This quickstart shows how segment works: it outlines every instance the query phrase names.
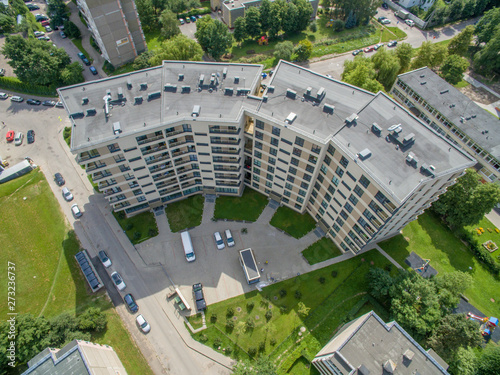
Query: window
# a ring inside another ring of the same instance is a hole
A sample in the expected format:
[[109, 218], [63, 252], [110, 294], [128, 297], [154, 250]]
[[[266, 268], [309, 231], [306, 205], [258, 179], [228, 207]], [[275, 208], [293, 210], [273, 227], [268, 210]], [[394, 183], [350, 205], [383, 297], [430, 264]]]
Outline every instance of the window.
[[257, 141], [255, 141], [255, 148], [263, 150], [262, 149], [262, 143]]
[[350, 204], [346, 202], [344, 206], [345, 209], [350, 213], [352, 213], [353, 209], [353, 208]]
[[255, 176], [254, 174], [253, 179], [258, 182], [260, 181], [260, 177], [256, 175]]
[[322, 184], [324, 180], [324, 176], [322, 175], [318, 175], [317, 178], [317, 180], [321, 182]]
[[344, 173], [343, 169], [339, 167], [336, 168], [336, 174], [340, 177], [342, 177]]
[[133, 162], [141, 159], [141, 157], [137, 157], [130, 159], [129, 162]]
[[119, 147], [118, 143], [115, 143], [107, 146], [109, 150], [111, 153], [116, 152], [120, 150], [120, 145]]
[[271, 147], [269, 150], [269, 153], [274, 156], [278, 155], [277, 154], [277, 149]]
[[344, 223], [344, 221], [339, 217], [336, 218], [336, 223], [338, 223], [340, 227], [342, 227]]
[[263, 140], [263, 133], [258, 131], [255, 131], [255, 138], [260, 139], [258, 140]]
[[289, 167], [289, 173], [296, 175], [297, 171], [297, 169], [293, 167]]
[[335, 186], [338, 186], [340, 182], [340, 181], [337, 177], [333, 176], [331, 181], [333, 182]]
[[314, 186], [315, 189], [319, 191], [321, 188], [319, 184], [319, 183], [316, 182]]
[[329, 166], [331, 162], [331, 158], [327, 155], [325, 155], [324, 159], [324, 163]]
[[328, 188], [328, 192], [332, 194], [332, 195], [334, 194], [336, 190], [335, 189], [332, 185], [329, 185]]
[[263, 122], [260, 120], [256, 119], [255, 123], [256, 127], [260, 129], [264, 129], [264, 122]]
[[268, 173], [267, 175], [267, 179], [271, 181], [273, 181], [273, 175]]
[[301, 156], [302, 151], [298, 148], [294, 147], [293, 150], [293, 154], [299, 157]]
[[356, 185], [355, 189], [354, 187], [354, 192], [360, 197], [362, 197], [363, 193], [364, 193], [360, 186], [358, 185]]
[[295, 145], [296, 144], [302, 147], [304, 144], [304, 139], [300, 138], [301, 137], [296, 137], [295, 141]]
[[333, 228], [336, 232], [339, 232], [340, 231], [340, 227], [336, 224], [335, 225], [334, 223]]
[[306, 171], [312, 173], [314, 172], [314, 166], [308, 165], [306, 165]]
[[287, 177], [287, 181], [289, 181], [293, 183], [295, 179], [293, 176], [288, 175]]
[[268, 166], [267, 170], [269, 171], [267, 172], [274, 173], [275, 170], [274, 167], [270, 166]]
[[349, 198], [349, 201], [355, 206], [358, 202], [358, 200], [352, 193]]
[[328, 208], [328, 202], [325, 200], [323, 200], [321, 204], [322, 207], [326, 209]]
[[304, 202], [304, 199], [300, 197], [297, 197], [297, 202], [302, 203]]
[[269, 164], [274, 165], [275, 165], [276, 161], [276, 159], [272, 157], [269, 157], [268, 160]]
[[287, 198], [282, 198], [282, 202], [285, 203], [289, 204], [287, 203], [289, 203], [289, 199]]
[[288, 140], [284, 138], [283, 138], [280, 140], [289, 145], [293, 145], [291, 144], [293, 143]]
[[299, 191], [299, 195], [302, 196], [306, 196], [306, 191], [301, 189]]
[[341, 190], [340, 189], [336, 191], [338, 192], [338, 193], [343, 199], [347, 199], [347, 197], [343, 194]]
[[275, 138], [271, 138], [271, 144], [274, 146], [278, 146], [279, 144], [279, 139]]
[[284, 193], [285, 196], [290, 197], [291, 196], [291, 192], [287, 190], [285, 190]]
[[272, 129], [272, 134], [278, 136], [280, 136], [280, 128], [273, 126]]
[[254, 167], [253, 169], [253, 173], [258, 174], [256, 175], [260, 175], [260, 170], [258, 168]]
[[301, 205], [297, 203], [296, 205], [295, 203], [295, 208], [299, 210], [301, 210], [302, 206]]
[[349, 162], [348, 159], [343, 156], [342, 155], [340, 162], [341, 165], [345, 168], [347, 168]]
[[346, 171], [346, 174], [355, 182], [356, 182], [356, 178], [348, 171]]
[[293, 187], [290, 183], [286, 183], [285, 186], [286, 189], [292, 190], [293, 188]]
[[281, 150], [279, 151], [287, 155], [289, 155], [291, 154], [287, 151], [280, 148], [279, 150]]
[[359, 182], [363, 187], [367, 188], [369, 186], [370, 182], [363, 174], [359, 180]]
[[322, 165], [320, 169], [323, 174], [326, 174], [327, 170], [327, 167], [324, 165]]
[[309, 155], [309, 157], [308, 161], [311, 163], [316, 164], [318, 159], [317, 157], [313, 155]]
[[305, 182], [302, 182], [301, 184], [301, 188], [306, 189], [308, 189], [309, 188], [309, 184]]
[[256, 159], [254, 159], [254, 165], [259, 166], [257, 167], [261, 167], [261, 161]]
[[375, 197], [382, 205], [392, 213], [395, 209], [396, 208], [394, 204], [382, 193], [379, 190], [375, 196]]
[[344, 220], [347, 220], [348, 216], [346, 212], [343, 210], [341, 210], [340, 215]]
[[262, 153], [259, 151], [255, 150], [254, 153], [255, 157], [259, 158], [261, 159], [262, 157]]
[[335, 150], [335, 148], [331, 145], [329, 145], [327, 151], [331, 156], [334, 156]]
[[304, 173], [303, 178], [304, 180], [309, 182], [310, 180], [311, 182], [311, 175]]
[[268, 181], [266, 181], [266, 185], [267, 187], [272, 188], [272, 182]]
[[312, 191], [312, 196], [317, 197], [318, 196], [318, 192], [315, 190]]
[[291, 164], [297, 166], [299, 165], [299, 160], [293, 157], [291, 159]]
[[349, 191], [353, 190], [343, 181], [342, 182], [343, 187], [344, 185]]
[[137, 147], [131, 147], [133, 148], [129, 148], [122, 150], [125, 152], [129, 152], [137, 149]]
[[255, 182], [253, 182], [252, 185], [254, 188], [259, 189], [259, 184]]
[[336, 204], [340, 207], [342, 207], [341, 203], [334, 197], [333, 199]]
[[280, 158], [278, 158], [278, 162], [279, 160], [280, 162], [288, 165], [288, 162]]
[[319, 154], [321, 150], [322, 149], [318, 146], [313, 144], [311, 150], [313, 152], [317, 154]]
[[283, 169], [279, 167], [277, 167], [275, 168], [281, 172], [286, 174], [287, 173], [286, 170]]

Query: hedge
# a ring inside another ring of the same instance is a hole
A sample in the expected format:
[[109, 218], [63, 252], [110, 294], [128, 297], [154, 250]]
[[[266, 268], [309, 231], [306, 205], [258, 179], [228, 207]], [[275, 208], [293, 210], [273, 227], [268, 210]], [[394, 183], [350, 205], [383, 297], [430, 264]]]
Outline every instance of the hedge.
[[212, 12], [210, 8], [209, 7], [207, 8], [198, 9], [194, 9], [188, 12], [179, 14], [177, 16], [178, 19], [182, 18], [185, 19], [185, 18], [193, 16], [210, 14]]
[[51, 97], [57, 97], [56, 86], [43, 86], [26, 83], [20, 81], [16, 78], [12, 77], [0, 77], [0, 88], [11, 90], [19, 93], [34, 94], [32, 95]]
[[495, 261], [491, 255], [477, 240], [470, 232], [464, 230], [457, 234], [460, 238], [468, 243], [470, 249], [474, 256], [490, 270], [494, 275], [498, 276], [500, 273], [500, 265]]

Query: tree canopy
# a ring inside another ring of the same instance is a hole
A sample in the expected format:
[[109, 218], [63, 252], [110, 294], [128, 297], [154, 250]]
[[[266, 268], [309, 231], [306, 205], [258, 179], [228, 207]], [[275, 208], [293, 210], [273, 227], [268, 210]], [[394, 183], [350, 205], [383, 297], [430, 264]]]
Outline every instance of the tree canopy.
[[277, 370], [276, 366], [269, 358], [265, 357], [259, 357], [255, 362], [243, 361], [238, 362], [233, 368], [233, 375], [277, 375]]
[[457, 35], [453, 37], [448, 45], [448, 51], [450, 55], [457, 54], [455, 55], [465, 56], [472, 41], [473, 36], [474, 32], [474, 26], [469, 25]]
[[274, 51], [274, 57], [278, 60], [282, 60], [280, 59], [286, 60], [290, 62], [294, 47], [292, 42], [290, 41], [285, 41], [277, 44]]
[[454, 85], [460, 82], [463, 78], [463, 74], [469, 66], [468, 60], [458, 55], [454, 54], [446, 57], [440, 69], [441, 71], [441, 77], [445, 79], [449, 83]]
[[228, 52], [232, 44], [233, 38], [226, 25], [221, 22], [222, 21], [212, 19], [210, 16], [206, 16], [196, 22], [197, 31], [195, 32], [195, 36], [204, 51], [217, 60], [223, 55]]
[[294, 51], [295, 55], [296, 54], [298, 62], [299, 61], [303, 61], [307, 60], [311, 56], [312, 50], [312, 43], [308, 40], [301, 40], [295, 48]]
[[364, 89], [373, 92], [384, 90], [383, 85], [376, 80], [376, 73], [374, 63], [368, 58], [361, 56], [357, 56], [353, 61], [347, 60], [344, 63], [344, 70], [342, 74], [342, 80], [345, 82]]
[[169, 39], [181, 33], [178, 25], [178, 21], [176, 16], [171, 10], [167, 9], [161, 13], [159, 20], [161, 27], [161, 36], [166, 39]]
[[[193, 40], [182, 34], [179, 34], [172, 38], [163, 42], [158, 50], [155, 50], [154, 54], [147, 60], [147, 65], [152, 66], [160, 65], [163, 60], [195, 61], [202, 61], [203, 52], [199, 44]], [[142, 60], [138, 60], [144, 53], [138, 57], [133, 65], [137, 62], [139, 68], [146, 64]], [[149, 55], [145, 55], [146, 60]]]
[[411, 65], [412, 69], [417, 69], [426, 66], [430, 68], [434, 68], [440, 65], [444, 60], [447, 55], [447, 49], [445, 45], [433, 43], [430, 41], [424, 41], [418, 51], [416, 56], [413, 60]]

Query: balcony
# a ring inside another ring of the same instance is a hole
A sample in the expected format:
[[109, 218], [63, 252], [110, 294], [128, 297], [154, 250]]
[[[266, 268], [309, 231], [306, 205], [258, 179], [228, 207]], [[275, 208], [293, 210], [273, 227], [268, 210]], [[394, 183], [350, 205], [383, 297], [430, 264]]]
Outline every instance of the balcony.
[[99, 183], [98, 185], [98, 189], [101, 191], [107, 187], [112, 186], [117, 184], [116, 180], [112, 179], [108, 180], [110, 181], [104, 181]]
[[227, 139], [211, 139], [211, 144], [224, 144], [233, 145], [237, 145], [240, 143], [240, 139], [233, 140]]
[[215, 171], [224, 171], [237, 172], [240, 170], [241, 166], [221, 166], [215, 165], [214, 168]]
[[241, 158], [231, 157], [233, 158], [217, 157], [213, 157], [213, 162], [216, 163], [239, 163], [241, 160]]
[[109, 199], [109, 203], [114, 203], [127, 199], [127, 197], [125, 195], [121, 194], [120, 196], [114, 197]]
[[194, 143], [194, 139], [190, 138], [185, 138], [185, 139], [180, 141], [174, 142], [169, 142], [169, 147], [171, 148], [175, 147], [188, 143]]
[[99, 163], [95, 162], [93, 163], [91, 163], [87, 164], [86, 172], [88, 173], [95, 170], [105, 167], [106, 167], [106, 163], [100, 162]]
[[169, 159], [169, 155], [168, 152], [166, 152], [160, 155], [155, 156], [157, 157], [152, 157], [149, 159], [146, 158], [146, 164], [148, 165], [159, 162], [163, 160]]
[[97, 158], [101, 156], [98, 152], [97, 154], [93, 155], [88, 155], [88, 154], [84, 156], [79, 156], [77, 159], [77, 163], [80, 163], [78, 164], [85, 162], [85, 161]]
[[239, 180], [241, 176], [242, 175], [231, 175], [219, 173], [215, 173], [215, 178], [220, 179], [224, 179]]
[[210, 128], [209, 131], [210, 133], [219, 134], [239, 134], [239, 133], [241, 129], [237, 128], [239, 129], [220, 128]]
[[123, 190], [119, 187], [115, 187], [117, 188], [107, 189], [103, 192], [105, 197], [112, 196], [110, 195], [116, 194], [122, 191]]
[[199, 170], [198, 164], [197, 166], [195, 163], [195, 165], [188, 169], [185, 168], [187, 167], [181, 167], [177, 169], [177, 173], [180, 174], [186, 173], [192, 170]]
[[179, 186], [177, 185], [167, 189], [161, 190], [158, 192], [160, 196], [162, 196], [173, 192], [179, 190]]
[[165, 138], [162, 136], [164, 135], [160, 135], [149, 138], [149, 137], [145, 139], [138, 141], [138, 145], [146, 144], [157, 140]]
[[212, 153], [215, 154], [232, 154], [234, 155], [239, 154], [240, 150], [238, 149], [231, 149], [225, 148], [225, 149], [213, 147], [212, 149]]
[[172, 152], [172, 157], [175, 157], [183, 155], [188, 153], [195, 152], [196, 150], [194, 146], [189, 146], [183, 150], [180, 150]]
[[92, 175], [92, 179], [94, 182], [101, 179], [112, 175], [113, 174], [108, 171], [103, 171], [105, 172], [99, 172]]
[[155, 177], [153, 177], [153, 181], [160, 181], [173, 176], [176, 174], [172, 171], [168, 171], [170, 172], [165, 172], [164, 174], [160, 174]]
[[173, 136], [186, 132], [191, 132], [191, 130], [187, 131], [182, 128], [172, 131], [168, 132], [166, 132], [166, 137], [170, 137]]
[[160, 165], [157, 165], [149, 168], [149, 170], [151, 173], [155, 173], [162, 170], [172, 168], [172, 163], [170, 162]]
[[194, 180], [196, 181], [188, 182], [181, 184], [181, 189], [185, 189], [196, 185], [201, 185], [201, 180]]
[[222, 186], [239, 187], [241, 185], [241, 181], [235, 182], [234, 182], [216, 181], [216, 186]]
[[179, 181], [182, 182], [196, 177], [200, 177], [198, 173], [198, 175], [194, 173], [189, 173], [191, 174], [184, 175], [180, 177], [179, 176]]
[[173, 178], [167, 181], [163, 181], [155, 186], [159, 189], [165, 188], [172, 185], [177, 183], [177, 179], [175, 178]]
[[144, 151], [142, 151], [142, 154], [143, 156], [148, 155], [152, 153], [161, 151], [166, 149], [167, 148], [165, 143], [161, 143], [157, 146], [156, 147], [152, 147]]
[[179, 166], [184, 165], [184, 164], [197, 161], [198, 160], [192, 160], [189, 158], [182, 158], [174, 161], [174, 163], [176, 167]]

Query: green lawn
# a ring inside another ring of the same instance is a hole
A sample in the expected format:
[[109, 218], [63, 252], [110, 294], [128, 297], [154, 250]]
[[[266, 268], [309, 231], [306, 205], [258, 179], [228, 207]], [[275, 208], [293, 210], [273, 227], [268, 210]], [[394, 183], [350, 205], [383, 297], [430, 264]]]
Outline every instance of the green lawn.
[[149, 52], [159, 48], [161, 44], [162, 41], [160, 33], [160, 29], [156, 31], [152, 32], [145, 32], [144, 34], [146, 41]]
[[165, 210], [172, 233], [173, 232], [178, 232], [182, 230], [200, 225], [201, 223], [203, 211], [204, 199], [203, 195], [195, 195], [174, 203], [168, 204]]
[[130, 218], [125, 218], [124, 213], [119, 213], [113, 212], [113, 215], [118, 222], [121, 227], [126, 233], [127, 236], [132, 243], [133, 244], [137, 244], [142, 242], [157, 235], [158, 235], [158, 230], [153, 212], [145, 212], [134, 216]]
[[93, 62], [93, 60], [89, 54], [84, 48], [82, 44], [82, 39], [80, 38], [76, 39], [71, 39], [71, 40], [76, 47], [77, 47], [79, 51], [83, 53], [92, 64]]
[[337, 256], [341, 255], [342, 253], [335, 245], [332, 240], [326, 237], [324, 237], [313, 244], [303, 251], [302, 254], [307, 260], [310, 265], [316, 264]]
[[[192, 336], [207, 345], [212, 346], [217, 338], [223, 340], [222, 348], [232, 347], [231, 358], [245, 358], [253, 348], [262, 355], [267, 355], [285, 371], [297, 366], [296, 361], [306, 350], [308, 359], [330, 340], [336, 330], [357, 305], [356, 313], [363, 305], [367, 287], [365, 276], [370, 267], [384, 267], [388, 261], [376, 251], [371, 251], [359, 257], [268, 286], [262, 292], [254, 291], [209, 306], [206, 313], [208, 329]], [[310, 310], [308, 316], [303, 316], [297, 311], [299, 302], [303, 302]], [[302, 342], [297, 342], [299, 327], [306, 327]], [[232, 330], [226, 326], [226, 321], [233, 321], [235, 326]], [[253, 322], [254, 328], [245, 328], [247, 320]], [[234, 309], [234, 316], [227, 316], [228, 308]], [[211, 315], [217, 316], [217, 321], [212, 324]], [[298, 291], [301, 297], [295, 296]]]
[[193, 328], [193, 329], [197, 329], [202, 327], [203, 326], [203, 322], [201, 313], [197, 313], [199, 314], [192, 315], [187, 317], [187, 319]]
[[293, 210], [285, 206], [282, 206], [277, 209], [270, 222], [271, 225], [279, 229], [283, 230], [290, 235], [298, 239], [302, 237], [315, 228], [316, 224], [313, 218], [306, 212], [304, 214], [300, 214]]
[[289, 374], [296, 375], [320, 375], [319, 371], [313, 366], [309, 360], [302, 356], [296, 360], [291, 368], [289, 369], [287, 373]]
[[220, 196], [216, 199], [216, 203], [214, 215], [214, 219], [244, 220], [253, 222], [256, 221], [268, 203], [267, 197], [255, 190], [246, 187], [241, 197]]
[[[496, 243], [499, 248], [500, 248], [500, 233], [495, 232], [495, 229], [500, 229], [495, 227], [485, 216], [477, 225], [464, 228], [467, 230], [475, 237], [480, 244], [490, 240]], [[495, 252], [490, 253], [495, 260], [499, 261], [498, 257], [500, 256], [500, 249], [493, 251]], [[483, 228], [484, 232], [479, 236], [475, 228]]]
[[466, 87], [470, 85], [467, 81], [463, 80], [460, 81], [460, 82], [454, 85], [454, 87], [458, 89], [461, 88]]
[[[91, 295], [87, 290], [87, 285], [73, 256], [80, 250], [80, 245], [74, 232], [68, 226], [59, 204], [41, 171], [35, 170], [30, 173], [10, 182], [0, 185], [0, 216], [2, 220], [0, 261], [4, 264], [11, 262], [16, 265], [16, 312], [25, 313], [51, 318], [63, 312], [77, 314], [92, 306], [100, 307], [108, 315], [108, 327], [106, 331], [91, 338], [93, 342], [112, 346], [117, 353], [129, 374], [153, 374], [145, 359], [132, 341], [120, 318], [109, 301], [104, 290]], [[3, 294], [7, 296], [7, 272], [2, 272], [0, 276]], [[5, 316], [8, 308], [6, 298], [0, 304], [0, 313]], [[18, 373], [24, 369], [20, 366], [12, 373]]]
[[[405, 268], [409, 268], [403, 260], [413, 251], [425, 259], [430, 259], [430, 265], [436, 269], [439, 273], [452, 272], [457, 270], [470, 273], [474, 279], [474, 285], [469, 288], [465, 294], [469, 299], [470, 303], [487, 315], [494, 316], [500, 316], [500, 308], [498, 304], [500, 300], [500, 283], [484, 266], [480, 264], [464, 244], [454, 236], [452, 232], [443, 226], [439, 218], [429, 213], [425, 213], [416, 220], [408, 224], [403, 230], [403, 234], [399, 235], [381, 243], [380, 246]], [[496, 302], [489, 300], [493, 298]]]

